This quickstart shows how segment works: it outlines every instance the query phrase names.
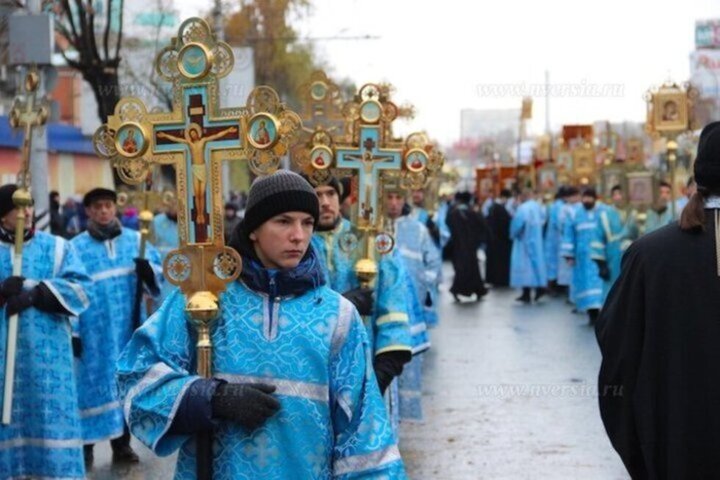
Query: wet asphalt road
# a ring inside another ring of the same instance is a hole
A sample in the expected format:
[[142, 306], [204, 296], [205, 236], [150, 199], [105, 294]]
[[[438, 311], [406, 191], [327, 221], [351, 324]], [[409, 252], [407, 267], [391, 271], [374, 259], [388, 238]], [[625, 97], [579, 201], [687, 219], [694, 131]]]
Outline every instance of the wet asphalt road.
[[[425, 423], [404, 423], [401, 427], [401, 448], [409, 475], [414, 479], [559, 479], [608, 480], [629, 478], [606, 436], [598, 412], [595, 383], [600, 361], [599, 349], [585, 316], [571, 313], [571, 308], [561, 299], [543, 298], [539, 304], [521, 305], [513, 300], [519, 294], [511, 290], [494, 290], [482, 301], [456, 304], [448, 293], [441, 294], [441, 325], [432, 331], [432, 348], [426, 355], [424, 375]], [[89, 473], [90, 479], [170, 479], [173, 473], [173, 459], [159, 459], [133, 439], [133, 444], [141, 454], [142, 464], [130, 468], [111, 466], [108, 444], [96, 446], [96, 465]]]

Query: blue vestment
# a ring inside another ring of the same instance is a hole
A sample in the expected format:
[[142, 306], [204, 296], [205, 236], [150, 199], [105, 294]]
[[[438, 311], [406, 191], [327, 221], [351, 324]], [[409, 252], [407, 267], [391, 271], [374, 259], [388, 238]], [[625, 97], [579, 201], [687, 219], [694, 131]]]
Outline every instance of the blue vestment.
[[515, 288], [543, 288], [547, 286], [547, 277], [543, 247], [543, 227], [546, 215], [544, 207], [534, 200], [528, 200], [519, 205], [512, 219], [510, 229], [510, 236], [513, 241], [511, 257], [510, 285]]
[[[178, 229], [177, 221], [171, 219], [164, 213], [154, 217], [153, 222], [153, 244], [159, 252], [161, 264], [169, 252], [178, 248], [179, 244]], [[162, 285], [160, 297], [154, 301], [156, 310], [168, 295], [177, 287], [169, 282], [165, 281]]]
[[[251, 432], [230, 421], [222, 421], [214, 431], [216, 445], [213, 468], [217, 479], [257, 480], [316, 479], [405, 479], [404, 468], [373, 371], [370, 346], [362, 320], [351, 303], [326, 286], [317, 286], [297, 295], [275, 296], [250, 289], [244, 282], [236, 281], [220, 297], [220, 314], [211, 334], [213, 346], [212, 369], [214, 377], [235, 383], [260, 382], [274, 385], [281, 408], [259, 428]], [[175, 479], [196, 479], [195, 442], [192, 436], [168, 434], [176, 410], [189, 386], [199, 377], [195, 373], [195, 336], [187, 322], [184, 298], [177, 290], [134, 335], [118, 364], [118, 380], [124, 399], [124, 412], [133, 434], [156, 453], [165, 456], [179, 450]]]
[[549, 281], [558, 280], [558, 272], [560, 261], [560, 244], [562, 239], [563, 233], [560, 223], [560, 213], [565, 203], [562, 199], [557, 199], [548, 207], [548, 220], [545, 232], [544, 243], [544, 250], [547, 272], [547, 277]]
[[[11, 425], [0, 425], [0, 478], [42, 478], [54, 479], [85, 478], [82, 447], [83, 443], [71, 344], [71, 327], [68, 316], [54, 313], [47, 313], [32, 307], [20, 312], [19, 319], [16, 365]], [[41, 232], [37, 232], [23, 247], [22, 275], [25, 279], [25, 289], [34, 288], [40, 281], [48, 288], [67, 312], [73, 315], [80, 315], [89, 305], [87, 290], [91, 282], [74, 248], [66, 240]], [[4, 383], [8, 323], [4, 305], [0, 311], [0, 385]], [[12, 275], [12, 259], [13, 245], [0, 242], [0, 282]]]
[[[83, 346], [83, 353], [77, 364], [79, 403], [85, 443], [90, 444], [119, 436], [123, 433], [124, 424], [116, 384], [115, 371], [117, 359], [133, 333], [133, 309], [136, 293], [135, 259], [139, 253], [140, 233], [123, 227], [121, 235], [110, 240], [98, 241], [86, 232], [77, 236], [71, 241], [93, 282], [91, 305], [80, 317], [79, 328]], [[162, 285], [162, 270], [159, 253], [151, 244], [146, 243], [146, 256], [155, 271], [157, 284]], [[141, 308], [141, 323], [144, 318], [144, 304]]]
[[602, 299], [603, 305], [610, 289], [619, 276], [622, 256], [634, 237], [634, 222], [632, 216], [627, 215], [622, 211], [613, 206], [606, 206], [600, 211], [597, 229], [597, 238], [593, 245], [593, 258], [607, 262], [611, 278], [603, 281], [603, 294]]
[[598, 203], [593, 209], [588, 210], [581, 206], [576, 207], [572, 220], [566, 223], [563, 241], [561, 246], [563, 258], [574, 259], [572, 287], [574, 301], [578, 310], [584, 312], [590, 309], [599, 309], [602, 304], [603, 282], [599, 275], [599, 268], [593, 258], [593, 242], [597, 242], [597, 236], [600, 212], [606, 207]]
[[[379, 257], [375, 293], [375, 311], [373, 317], [365, 319], [372, 348], [375, 355], [391, 351], [411, 351], [413, 343], [411, 338], [408, 312], [410, 303], [407, 298], [406, 287], [401, 261], [394, 251]], [[312, 245], [325, 272], [330, 287], [337, 292], [342, 293], [359, 287], [360, 283], [353, 267], [360, 251], [360, 244], [353, 250], [344, 251], [340, 246], [346, 234], [353, 231], [350, 222], [343, 219], [334, 230], [323, 232], [316, 232], [312, 239]]]

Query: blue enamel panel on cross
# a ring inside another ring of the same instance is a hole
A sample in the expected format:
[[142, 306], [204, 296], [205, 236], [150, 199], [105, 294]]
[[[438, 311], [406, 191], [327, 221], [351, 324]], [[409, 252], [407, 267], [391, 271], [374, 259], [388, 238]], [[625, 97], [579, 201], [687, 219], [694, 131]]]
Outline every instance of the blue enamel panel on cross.
[[[380, 140], [380, 126], [362, 126], [360, 132], [360, 144], [358, 148], [352, 149], [336, 148], [336, 163], [338, 168], [357, 170], [359, 175], [358, 202], [361, 209], [368, 204], [371, 209], [370, 222], [374, 224], [378, 210], [378, 200], [377, 196], [380, 174], [385, 170], [400, 170], [402, 163], [402, 154], [400, 149], [387, 149], [379, 148]], [[377, 194], [372, 194], [373, 189]]]

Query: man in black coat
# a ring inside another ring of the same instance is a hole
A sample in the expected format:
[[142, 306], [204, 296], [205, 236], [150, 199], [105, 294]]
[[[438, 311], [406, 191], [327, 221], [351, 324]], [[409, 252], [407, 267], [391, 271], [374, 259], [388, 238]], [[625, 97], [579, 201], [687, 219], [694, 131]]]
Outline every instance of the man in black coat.
[[456, 204], [449, 213], [446, 222], [450, 232], [453, 245], [451, 258], [455, 275], [450, 291], [456, 301], [460, 301], [457, 295], [468, 296], [476, 295], [476, 300], [480, 300], [487, 292], [479, 267], [477, 251], [481, 244], [485, 243], [487, 239], [487, 225], [482, 215], [471, 208], [470, 203], [472, 196], [467, 192], [456, 193]]
[[507, 201], [512, 195], [509, 190], [503, 189], [498, 200], [493, 203], [488, 212], [487, 222], [489, 229], [489, 237], [488, 241], [486, 278], [487, 282], [496, 287], [507, 287], [509, 283], [512, 242], [509, 235], [510, 225], [512, 219], [506, 208]]
[[707, 479], [720, 477], [720, 261], [716, 243], [720, 237], [720, 121], [706, 126], [701, 135], [694, 171], [699, 189], [683, 211], [680, 223], [674, 222], [636, 241], [625, 254], [620, 276], [611, 290], [596, 325], [596, 333], [603, 358], [599, 379], [599, 399], [601, 416], [609, 437], [633, 479]]

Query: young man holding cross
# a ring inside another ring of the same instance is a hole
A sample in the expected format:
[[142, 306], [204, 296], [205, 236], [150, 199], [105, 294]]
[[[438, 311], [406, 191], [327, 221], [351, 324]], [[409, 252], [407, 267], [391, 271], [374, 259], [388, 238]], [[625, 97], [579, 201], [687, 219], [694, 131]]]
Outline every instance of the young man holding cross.
[[0, 425], [0, 478], [85, 478], [82, 451], [82, 436], [73, 366], [70, 317], [80, 315], [89, 305], [87, 290], [91, 283], [74, 248], [62, 238], [33, 230], [32, 207], [26, 209], [27, 221], [24, 237], [22, 276], [13, 276], [12, 270], [17, 210], [11, 198], [17, 187], [13, 185], [5, 185], [0, 188], [0, 318], [0, 357], [2, 361], [0, 383], [4, 383], [8, 318], [14, 314], [19, 314], [19, 322], [11, 423], [7, 425]]
[[250, 189], [246, 213], [230, 244], [243, 257], [242, 275], [220, 295], [220, 312], [212, 331], [214, 377], [206, 380], [194, 374], [196, 340], [186, 319], [184, 296], [176, 290], [156, 313], [136, 332], [118, 363], [118, 377], [124, 400], [124, 412], [134, 435], [161, 456], [180, 450], [175, 479], [193, 479], [196, 474], [196, 452], [193, 434], [211, 430], [214, 436], [213, 469], [217, 478], [254, 479], [405, 478], [404, 469], [369, 360], [369, 344], [362, 320], [351, 303], [325, 285], [324, 274], [310, 242], [319, 213], [318, 200], [312, 188], [301, 176], [284, 170], [256, 180]]

